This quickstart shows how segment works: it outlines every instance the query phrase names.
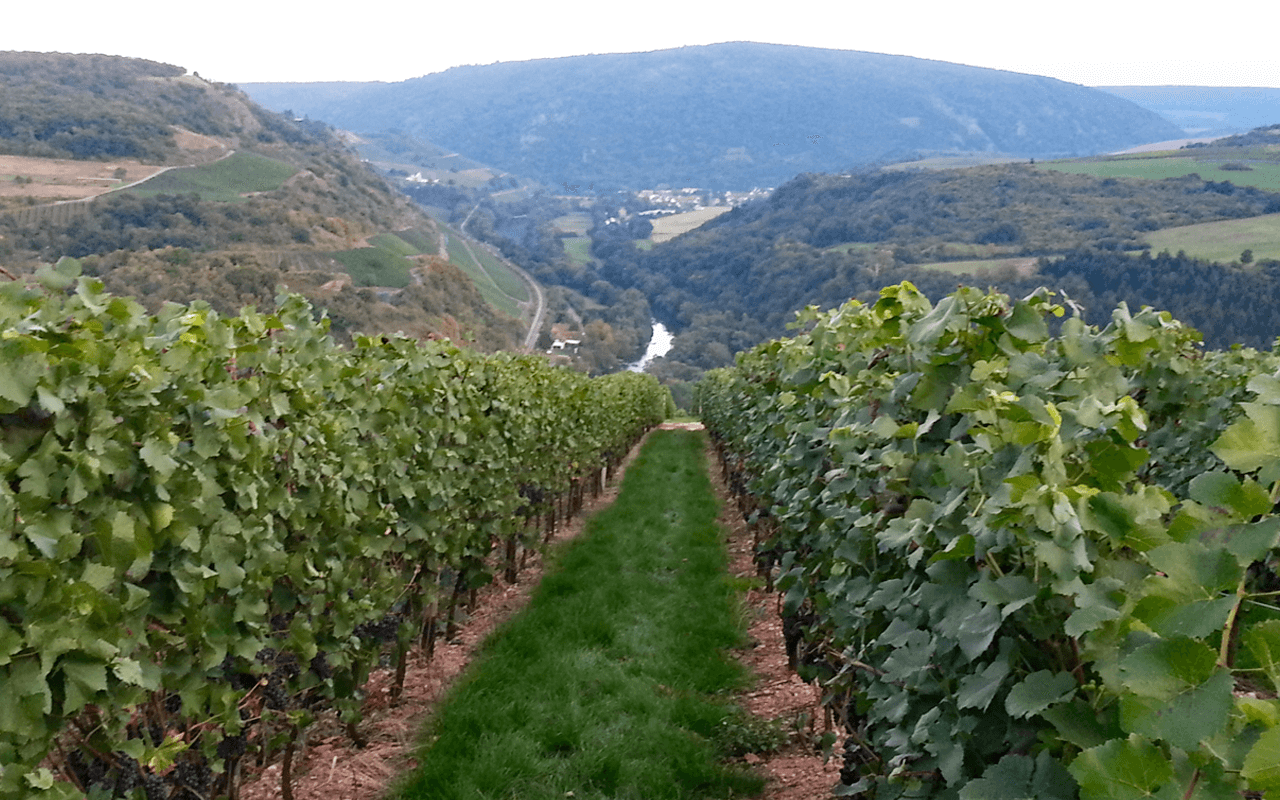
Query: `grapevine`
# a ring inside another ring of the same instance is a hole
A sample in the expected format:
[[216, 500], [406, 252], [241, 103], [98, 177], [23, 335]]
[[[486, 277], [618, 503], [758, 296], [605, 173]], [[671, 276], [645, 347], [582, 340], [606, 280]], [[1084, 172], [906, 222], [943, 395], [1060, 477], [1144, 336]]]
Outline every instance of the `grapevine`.
[[697, 389], [701, 410], [759, 539], [758, 556], [783, 593], [784, 628], [800, 675], [818, 683], [845, 736], [841, 794], [871, 797], [1214, 797], [1280, 788], [1279, 669], [1280, 605], [1275, 602], [1280, 474], [1280, 360], [1254, 350], [1204, 352], [1197, 333], [1156, 310], [1119, 307], [1104, 330], [1087, 326], [1042, 290], [1020, 300], [964, 288], [934, 304], [908, 283], [883, 289], [877, 302], [800, 315], [807, 332], [742, 353], [735, 368], [709, 373]]
[[669, 398], [652, 377], [630, 374], [592, 380], [529, 356], [483, 356], [442, 342], [366, 336], [344, 349], [327, 335], [327, 324], [299, 297], [283, 296], [274, 312], [222, 317], [205, 305], [167, 306], [155, 316], [65, 269], [42, 271], [43, 286], [0, 286], [0, 470], [0, 739], [0, 797], [75, 797], [88, 779], [161, 793], [156, 781], [226, 792], [232, 762], [305, 726], [317, 708], [334, 708], [357, 736], [362, 681], [384, 652], [433, 626], [444, 597], [441, 577], [461, 574], [468, 589], [488, 580], [494, 543], [535, 544], [516, 511], [526, 485], [550, 500], [567, 495], [575, 478], [592, 474], [665, 415]]

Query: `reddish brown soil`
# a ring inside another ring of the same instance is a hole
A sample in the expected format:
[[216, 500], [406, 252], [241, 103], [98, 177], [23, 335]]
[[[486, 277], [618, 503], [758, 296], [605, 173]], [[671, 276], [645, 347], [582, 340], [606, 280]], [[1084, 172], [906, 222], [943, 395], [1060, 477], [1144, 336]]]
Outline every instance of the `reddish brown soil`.
[[[391, 670], [376, 670], [365, 690], [367, 699], [361, 733], [369, 739], [366, 748], [356, 748], [334, 722], [326, 719], [312, 726], [294, 769], [293, 800], [380, 800], [396, 777], [415, 765], [413, 751], [419, 729], [452, 682], [468, 664], [476, 648], [497, 625], [522, 608], [544, 571], [540, 560], [533, 556], [515, 584], [496, 582], [480, 592], [478, 601], [454, 640], [439, 644], [430, 662], [420, 652], [412, 657], [406, 678], [404, 696], [396, 706], [390, 703]], [[807, 723], [782, 752], [762, 756], [748, 755], [745, 760], [761, 769], [770, 781], [762, 800], [817, 800], [830, 797], [830, 788], [839, 780], [836, 760], [825, 765], [811, 744], [820, 736], [822, 713], [818, 704], [818, 691], [797, 679], [787, 666], [775, 596], [752, 590], [745, 603], [751, 617], [749, 634], [754, 645], [740, 653], [743, 661], [758, 677], [755, 687], [743, 696], [742, 702], [749, 711], [767, 718], [819, 720], [817, 726]], [[725, 509], [721, 517], [733, 559], [734, 575], [753, 576], [750, 536], [718, 479], [718, 470], [711, 470]], [[277, 763], [245, 780], [238, 795], [243, 800], [267, 800], [281, 797], [281, 765]], [[581, 531], [585, 519], [615, 498], [621, 481], [616, 479], [599, 498], [588, 500], [583, 514], [556, 532], [556, 540], [570, 539]], [[635, 454], [634, 450], [623, 464], [624, 469]]]

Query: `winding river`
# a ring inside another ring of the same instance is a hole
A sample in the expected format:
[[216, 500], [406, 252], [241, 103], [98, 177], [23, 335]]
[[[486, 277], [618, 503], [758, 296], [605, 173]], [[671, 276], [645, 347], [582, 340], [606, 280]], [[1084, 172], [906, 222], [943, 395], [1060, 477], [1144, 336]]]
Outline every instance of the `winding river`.
[[654, 359], [664, 355], [671, 349], [673, 336], [662, 323], [654, 319], [652, 323], [653, 332], [645, 352], [641, 359], [634, 363], [627, 366], [628, 371], [643, 372]]

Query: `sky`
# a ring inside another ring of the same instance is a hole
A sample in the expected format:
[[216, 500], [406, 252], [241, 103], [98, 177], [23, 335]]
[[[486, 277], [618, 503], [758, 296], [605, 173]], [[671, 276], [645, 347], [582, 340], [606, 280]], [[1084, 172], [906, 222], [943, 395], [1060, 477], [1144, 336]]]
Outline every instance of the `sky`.
[[352, 3], [282, 3], [277, 0], [60, 0], [56, 3], [7, 2], [0, 25], [0, 50], [111, 54], [143, 58], [182, 66], [216, 82], [400, 81], [456, 66], [599, 53], [634, 52], [730, 41], [751, 41], [894, 54], [1046, 76], [1089, 86], [1119, 85], [1280, 86], [1280, 52], [1269, 39], [1280, 26], [1280, 3], [1268, 2], [1217, 19], [1200, 3], [1190, 12], [1175, 12], [1173, 4], [1134, 0], [1073, 0], [1069, 3], [1019, 0], [679, 0], [651, 0], [629, 3], [600, 0], [364, 0]]

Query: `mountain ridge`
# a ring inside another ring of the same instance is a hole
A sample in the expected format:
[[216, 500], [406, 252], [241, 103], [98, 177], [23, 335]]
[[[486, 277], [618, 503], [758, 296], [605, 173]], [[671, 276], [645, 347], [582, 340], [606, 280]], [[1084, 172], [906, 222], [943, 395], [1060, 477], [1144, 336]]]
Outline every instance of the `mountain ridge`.
[[903, 56], [783, 45], [734, 42], [628, 54], [591, 55], [458, 67], [397, 83], [354, 86], [243, 84], [245, 92], [269, 107], [288, 109], [362, 134], [397, 129], [507, 171], [552, 185], [571, 184], [601, 188], [644, 188], [664, 185], [735, 189], [780, 184], [802, 172], [835, 171], [927, 153], [988, 152], [1035, 158], [1090, 154], [1177, 136], [1182, 132], [1157, 115], [1113, 95], [1053, 79]]

